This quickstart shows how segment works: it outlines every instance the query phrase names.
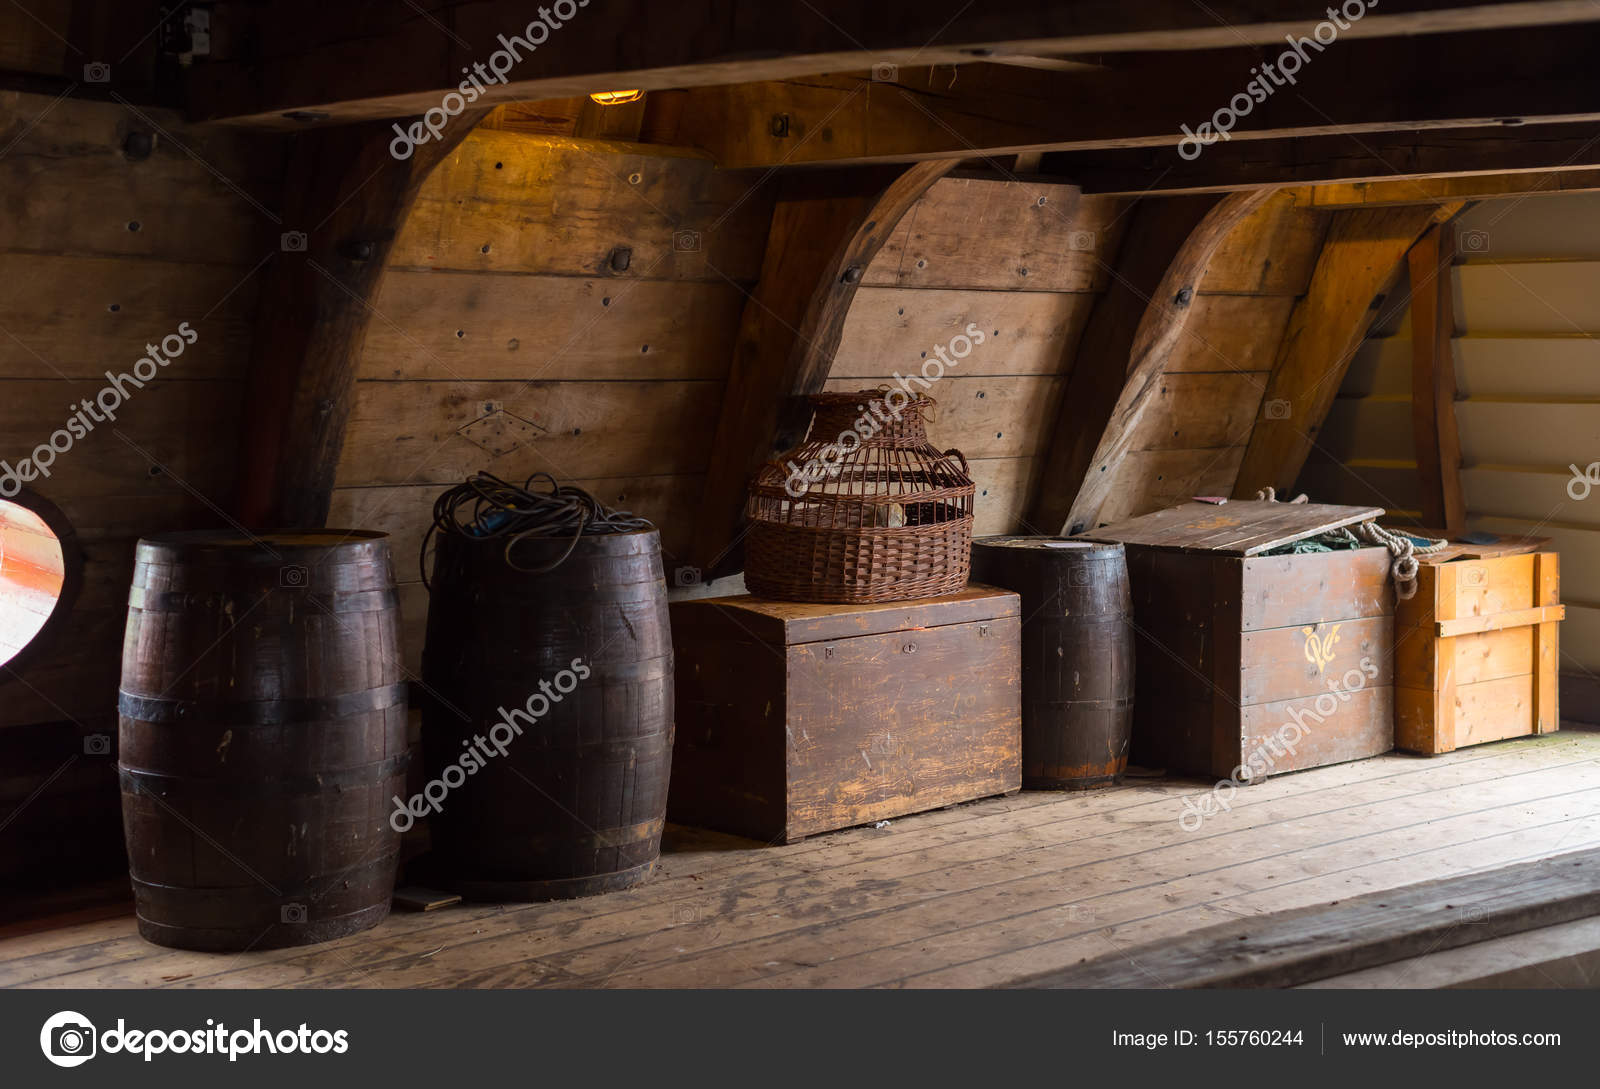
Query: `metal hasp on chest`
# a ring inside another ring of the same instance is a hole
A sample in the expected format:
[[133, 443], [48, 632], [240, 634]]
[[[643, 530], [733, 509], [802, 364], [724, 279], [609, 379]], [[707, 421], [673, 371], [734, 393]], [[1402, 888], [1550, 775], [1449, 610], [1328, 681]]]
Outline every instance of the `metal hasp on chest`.
[[790, 603], [741, 596], [680, 601], [670, 605], [675, 648], [678, 724], [669, 797], [669, 820], [786, 844], [812, 835], [1020, 789], [1020, 605], [1017, 593], [971, 584], [955, 594], [910, 602], [852, 605]]
[[1394, 599], [1388, 549], [1372, 547], [1268, 556], [1264, 553], [1384, 514], [1380, 508], [1233, 500], [1223, 504], [1192, 502], [1097, 529], [1084, 537], [1125, 544], [1133, 602], [1138, 666], [1131, 761], [1145, 766], [1250, 783], [1274, 774], [1373, 756], [1393, 748]]

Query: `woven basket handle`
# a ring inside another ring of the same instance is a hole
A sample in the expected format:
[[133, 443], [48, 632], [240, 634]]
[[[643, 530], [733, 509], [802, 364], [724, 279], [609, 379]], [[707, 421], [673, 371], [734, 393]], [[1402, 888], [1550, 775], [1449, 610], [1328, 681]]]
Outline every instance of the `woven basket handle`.
[[960, 460], [962, 468], [964, 474], [970, 477], [970, 468], [967, 460], [960, 450], [952, 447], [941, 456], [944, 458], [954, 457]]

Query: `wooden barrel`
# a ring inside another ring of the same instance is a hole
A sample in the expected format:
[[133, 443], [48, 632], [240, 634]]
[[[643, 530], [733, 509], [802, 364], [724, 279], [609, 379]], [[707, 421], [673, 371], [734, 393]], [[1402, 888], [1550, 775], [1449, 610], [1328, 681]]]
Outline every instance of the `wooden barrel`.
[[398, 603], [386, 534], [329, 530], [246, 535], [217, 532], [176, 533], [139, 541], [129, 602], [120, 691], [120, 775], [126, 838], [141, 935], [158, 944], [210, 951], [273, 948], [327, 940], [373, 926], [389, 912], [400, 838], [387, 821], [389, 799], [402, 791], [407, 754], [406, 691], [400, 659]]
[[973, 545], [972, 580], [1016, 591], [1022, 599], [1022, 784], [1025, 789], [1082, 789], [1114, 784], [1125, 771], [1131, 734], [1134, 687], [1134, 649], [1129, 586], [1123, 546], [1046, 537], [1011, 536], [978, 539]]
[[[436, 867], [466, 897], [482, 900], [554, 900], [625, 888], [645, 880], [655, 868], [664, 823], [674, 726], [671, 642], [658, 532], [644, 531], [584, 536], [554, 571], [541, 575], [507, 565], [504, 540], [476, 541], [457, 535], [441, 535], [434, 567], [423, 672], [427, 695], [423, 718], [423, 748], [428, 782], [415, 813], [429, 817]], [[526, 539], [515, 546], [511, 559], [521, 568], [537, 568], [557, 560], [570, 542]]]

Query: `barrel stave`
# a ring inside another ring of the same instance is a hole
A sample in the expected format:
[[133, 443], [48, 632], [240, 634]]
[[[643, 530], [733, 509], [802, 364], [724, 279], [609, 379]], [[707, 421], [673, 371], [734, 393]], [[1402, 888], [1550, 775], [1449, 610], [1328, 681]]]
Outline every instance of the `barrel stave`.
[[[556, 899], [626, 887], [649, 875], [659, 854], [672, 742], [672, 654], [657, 534], [646, 532], [586, 537], [552, 575], [532, 575], [505, 565], [503, 545], [446, 538], [439, 545], [424, 662], [425, 681], [442, 698], [424, 713], [424, 756], [432, 779], [462, 752], [461, 740], [483, 735], [510, 710], [528, 711], [529, 698], [579, 659], [591, 675], [550, 703], [545, 714], [453, 792], [432, 819], [436, 846], [466, 893], [477, 898]], [[526, 567], [547, 563], [565, 550], [566, 541], [519, 545], [513, 559]]]
[[331, 532], [267, 536], [264, 542], [215, 534], [175, 534], [140, 542], [125, 634], [119, 746], [124, 818], [141, 933], [160, 944], [217, 951], [305, 944], [371, 926], [387, 913], [398, 856], [398, 836], [387, 824], [390, 797], [403, 791], [407, 753], [404, 679], [399, 662], [399, 613], [384, 535]]

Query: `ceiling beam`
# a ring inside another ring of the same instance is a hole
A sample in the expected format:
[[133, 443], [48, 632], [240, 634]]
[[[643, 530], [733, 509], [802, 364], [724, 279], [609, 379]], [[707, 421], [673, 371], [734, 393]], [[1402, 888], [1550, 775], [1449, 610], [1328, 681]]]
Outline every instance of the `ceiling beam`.
[[[620, 88], [665, 89], [784, 79], [882, 66], [945, 64], [997, 54], [1032, 56], [1139, 51], [1212, 49], [1279, 43], [1288, 33], [1307, 34], [1323, 16], [1300, 0], [1154, 0], [1138, 3], [1084, 3], [1079, 0], [987, 0], [956, 11], [917, 0], [820, 0], [785, 4], [770, 0], [704, 0], [693, 5], [662, 4], [657, 0], [553, 1], [542, 7], [520, 0], [417, 0], [403, 4], [329, 4], [322, 0], [284, 0], [267, 6], [242, 0], [219, 0], [212, 13], [217, 55], [193, 71], [189, 98], [195, 118], [283, 125], [287, 112], [344, 121], [421, 115], [460, 86], [463, 68], [484, 64], [544, 11], [566, 7], [574, 13], [552, 30], [534, 32], [540, 41], [486, 85], [479, 104], [554, 98]], [[1587, 0], [1385, 0], [1339, 33], [1347, 39], [1552, 25], [1600, 20], [1600, 12]]]
[[[1205, 158], [1249, 141], [1392, 132], [1600, 121], [1600, 82], [1593, 79], [1592, 58], [1600, 48], [1600, 27], [1443, 34], [1419, 39], [1337, 40], [1319, 54], [1302, 46], [1306, 61], [1284, 41], [1270, 48], [1111, 57], [1102, 71], [1050, 72], [989, 64], [898, 69], [892, 82], [864, 73], [688, 90], [673, 142], [699, 148], [728, 168], [919, 161], [931, 158], [1116, 148], [1153, 148], [1146, 170], [1164, 156], [1172, 168], [1210, 169]], [[1230, 128], [1227, 140], [1204, 146], [1199, 138], [1214, 138], [1212, 123]], [[1281, 77], [1279, 87], [1261, 73], [1268, 68]]]
[[[1182, 161], [1169, 147], [1050, 153], [1042, 158], [1038, 172], [1078, 186], [1086, 193], [1140, 196], [1145, 195], [1232, 191], [1270, 185], [1319, 185], [1329, 183], [1384, 183], [1402, 202], [1446, 200], [1456, 196], [1448, 186], [1420, 184], [1425, 181], [1520, 172], [1543, 175], [1559, 172], [1593, 172], [1600, 167], [1600, 126], [1592, 124], [1552, 124], [1546, 125], [1354, 135], [1346, 134], [1271, 140], [1241, 140], [1209, 148], [1194, 160]], [[1522, 180], [1498, 179], [1507, 186], [1527, 185], [1536, 179], [1531, 176]]]

